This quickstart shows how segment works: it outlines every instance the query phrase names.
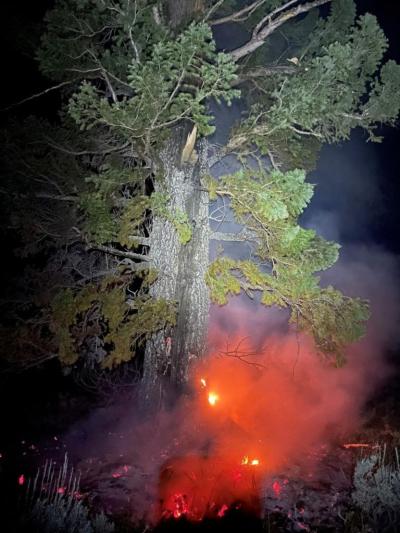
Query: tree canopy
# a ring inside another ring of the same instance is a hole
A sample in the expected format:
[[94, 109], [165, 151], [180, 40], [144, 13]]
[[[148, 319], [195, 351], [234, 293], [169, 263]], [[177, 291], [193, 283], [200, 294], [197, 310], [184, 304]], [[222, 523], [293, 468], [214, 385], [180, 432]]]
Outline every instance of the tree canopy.
[[[21, 275], [4, 300], [9, 314], [4, 333], [9, 358], [28, 366], [57, 356], [65, 365], [84, 364], [109, 368], [130, 360], [157, 333], [167, 340], [179, 323], [179, 289], [156, 291], [166, 280], [162, 277], [168, 261], [160, 241], [153, 238], [158, 223], [174, 237], [168, 245], [175, 261], [184, 261], [185, 251], [202, 239], [247, 240], [253, 249], [252, 259], [238, 261], [223, 256], [210, 263], [205, 278], [212, 302], [223, 306], [231, 294], [260, 292], [263, 305], [289, 308], [292, 323], [313, 335], [319, 350], [341, 363], [345, 346], [362, 336], [368, 314], [367, 303], [320, 284], [318, 273], [334, 265], [340, 247], [299, 224], [299, 217], [312, 199], [313, 185], [306, 180], [306, 171], [313, 164], [321, 144], [347, 140], [355, 127], [364, 128], [370, 141], [379, 141], [381, 124], [395, 125], [400, 109], [400, 66], [385, 56], [388, 43], [374, 15], [357, 16], [353, 0], [307, 1], [258, 0], [245, 4], [231, 0], [212, 2], [192, 0], [179, 12], [179, 2], [147, 0], [56, 0], [45, 20], [45, 30], [36, 56], [40, 72], [60, 88], [63, 103], [56, 121], [34, 116], [13, 124], [2, 133], [4, 176], [3, 213], [20, 257]], [[206, 220], [192, 221], [196, 190], [206, 195], [207, 201], [226, 198], [243, 230], [235, 235], [213, 234]], [[216, 127], [209, 105], [211, 101], [230, 103], [240, 97], [246, 104], [245, 116], [235, 125], [225, 146], [215, 146], [207, 139]], [[241, 24], [247, 29], [248, 41], [234, 51], [221, 51], [215, 41], [219, 25]], [[232, 153], [242, 164], [241, 170], [218, 178], [213, 177], [213, 164]], [[318, 10], [325, 3], [329, 12]]]

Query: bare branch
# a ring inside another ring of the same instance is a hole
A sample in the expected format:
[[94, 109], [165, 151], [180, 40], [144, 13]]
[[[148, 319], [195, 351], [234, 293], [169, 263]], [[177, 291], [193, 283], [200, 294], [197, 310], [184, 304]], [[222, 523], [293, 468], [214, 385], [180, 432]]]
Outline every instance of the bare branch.
[[251, 39], [244, 45], [230, 52], [232, 57], [236, 61], [246, 56], [262, 46], [268, 37], [283, 24], [301, 14], [309, 11], [314, 8], [321, 6], [331, 1], [332, 0], [314, 0], [305, 3], [301, 3], [295, 7], [287, 9], [300, 1], [301, 0], [291, 0], [264, 17], [256, 26], [253, 31]]
[[119, 250], [110, 246], [108, 246], [97, 244], [88, 244], [87, 248], [90, 249], [100, 251], [114, 256], [126, 258], [134, 260], [142, 260], [140, 261], [150, 262], [149, 256], [141, 254], [128, 251]]
[[48, 93], [56, 90], [68, 85], [70, 85], [76, 81], [77, 80], [71, 80], [69, 81], [65, 81], [56, 85], [46, 89], [40, 92], [30, 96], [8, 106], [8, 107], [0, 109], [0, 112], [5, 112], [15, 107], [19, 106], [32, 100], [40, 97]]
[[[223, 4], [225, 0], [217, 0], [217, 1], [209, 10], [206, 14], [204, 18], [203, 17], [203, 22], [204, 22], [208, 21], [212, 14]], [[214, 24], [214, 21], [210, 21], [209, 24], [212, 25]]]
[[138, 244], [144, 246], [149, 246], [150, 243], [150, 239], [147, 237], [142, 236], [138, 235], [129, 235], [129, 239]]
[[51, 147], [57, 150], [73, 156], [96, 155], [106, 155], [115, 152], [121, 151], [125, 149], [130, 145], [130, 141], [128, 141], [122, 145], [116, 146], [103, 150], [96, 151], [88, 150], [76, 151], [67, 147], [55, 143], [50, 139], [45, 136], [46, 143]]
[[241, 348], [241, 344], [246, 341], [249, 337], [243, 337], [238, 343], [235, 348], [231, 349], [227, 341], [226, 351], [219, 351], [220, 355], [233, 358], [238, 360], [248, 365], [253, 366], [259, 369], [268, 369], [265, 365], [256, 361], [247, 359], [250, 357], [256, 357], [265, 350], [265, 347], [261, 347], [259, 351], [246, 351]]
[[277, 75], [282, 74], [293, 74], [297, 71], [296, 67], [289, 66], [285, 65], [276, 65], [278, 66], [266, 67], [261, 67], [249, 70], [239, 74], [238, 78], [234, 80], [231, 84], [231, 86], [236, 86], [247, 81], [253, 81], [259, 78], [263, 78]]
[[250, 231], [243, 230], [238, 233], [228, 233], [216, 231], [211, 234], [210, 237], [211, 240], [215, 240], [227, 242], [240, 242], [253, 241], [257, 240], [255, 234]]
[[[221, 18], [210, 21], [210, 25], [218, 25], [223, 24], [229, 22], [237, 22], [245, 20], [251, 16], [253, 12], [264, 4], [267, 0], [256, 0], [251, 4], [236, 12]], [[218, 2], [213, 11], [222, 4], [223, 0]]]
[[46, 199], [58, 201], [71, 202], [75, 202], [79, 201], [77, 196], [67, 195], [59, 195], [42, 192], [39, 193], [35, 194], [36, 199], [37, 198]]

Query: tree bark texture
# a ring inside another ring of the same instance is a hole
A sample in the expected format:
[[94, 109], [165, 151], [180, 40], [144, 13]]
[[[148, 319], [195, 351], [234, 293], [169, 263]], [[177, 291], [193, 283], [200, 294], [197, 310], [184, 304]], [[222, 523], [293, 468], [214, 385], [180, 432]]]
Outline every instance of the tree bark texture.
[[150, 294], [153, 299], [161, 298], [175, 301], [177, 305], [177, 322], [172, 331], [164, 331], [152, 336], [147, 343], [145, 351], [143, 381], [145, 402], [156, 407], [164, 402], [164, 385], [168, 382], [178, 387], [187, 380], [190, 360], [204, 354], [209, 307], [208, 289], [205, 283], [205, 274], [208, 266], [209, 240], [208, 213], [209, 193], [201, 188], [200, 178], [206, 171], [206, 146], [200, 147], [198, 160], [194, 163], [181, 163], [181, 155], [188, 133], [188, 126], [182, 125], [173, 131], [165, 149], [160, 153], [164, 175], [156, 185], [156, 190], [170, 196], [169, 207], [172, 213], [177, 209], [186, 213], [192, 225], [192, 238], [188, 243], [182, 244], [172, 223], [158, 216], [153, 219], [152, 230], [149, 240], [150, 248], [149, 259], [158, 272], [158, 278], [151, 288]]
[[195, 18], [197, 14], [203, 14], [205, 7], [205, 0], [166, 0], [165, 3], [168, 21], [172, 28], [177, 28], [183, 24]]

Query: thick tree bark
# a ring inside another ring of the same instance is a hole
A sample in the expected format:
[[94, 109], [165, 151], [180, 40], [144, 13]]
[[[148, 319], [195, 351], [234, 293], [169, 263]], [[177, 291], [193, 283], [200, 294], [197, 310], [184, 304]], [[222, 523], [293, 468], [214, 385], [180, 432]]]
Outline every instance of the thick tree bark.
[[155, 217], [149, 241], [150, 247], [149, 259], [158, 272], [158, 278], [149, 291], [152, 298], [172, 300], [177, 303], [177, 322], [172, 331], [163, 331], [153, 336], [147, 343], [145, 352], [143, 380], [143, 392], [145, 404], [157, 407], [164, 403], [164, 396], [167, 383], [179, 388], [187, 379], [190, 359], [203, 355], [205, 345], [209, 307], [208, 289], [205, 283], [205, 275], [208, 264], [209, 232], [208, 221], [208, 191], [201, 189], [200, 178], [205, 172], [204, 167], [206, 163], [205, 147], [201, 149], [197, 162], [185, 163], [181, 164], [181, 155], [189, 130], [184, 124], [173, 131], [165, 149], [160, 154], [164, 172], [163, 176], [156, 185], [156, 190], [167, 194], [170, 198], [169, 209], [173, 212], [178, 209], [186, 213], [193, 226], [191, 240], [186, 244], [180, 243], [178, 235], [172, 224], [163, 218]]
[[172, 28], [177, 28], [182, 25], [193, 19], [198, 14], [203, 14], [205, 7], [205, 0], [166, 0], [165, 2], [167, 14], [168, 19]]
[[209, 261], [209, 224], [208, 220], [209, 198], [208, 191], [201, 186], [201, 177], [207, 173], [207, 152], [205, 144], [200, 148], [198, 163], [193, 167], [187, 167], [188, 172], [186, 185], [185, 202], [185, 210], [192, 224], [192, 237], [189, 243], [181, 248], [179, 259], [179, 268], [177, 289], [179, 294], [177, 323], [172, 340], [171, 365], [171, 382], [179, 386], [187, 381], [191, 361], [203, 355], [205, 346], [208, 322], [209, 304], [209, 293], [205, 281], [205, 277]]

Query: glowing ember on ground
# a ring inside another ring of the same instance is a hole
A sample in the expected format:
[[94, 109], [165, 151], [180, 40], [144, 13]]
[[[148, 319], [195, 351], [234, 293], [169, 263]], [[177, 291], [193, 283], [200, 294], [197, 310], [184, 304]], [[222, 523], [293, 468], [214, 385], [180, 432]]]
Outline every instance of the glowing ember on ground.
[[258, 459], [254, 459], [251, 461], [251, 465], [254, 466], [259, 465], [260, 463]]
[[219, 511], [218, 510], [217, 516], [221, 518], [225, 515], [226, 511], [230, 508], [225, 504], [223, 504]]
[[208, 396], [208, 401], [210, 405], [215, 406], [218, 401], [219, 401], [219, 397], [216, 393], [210, 392]]
[[374, 446], [369, 444], [363, 443], [349, 443], [347, 444], [343, 444], [343, 446], [345, 449], [356, 448], [376, 448], [380, 446]]
[[272, 488], [274, 492], [276, 497], [280, 497], [281, 492], [282, 488], [279, 482], [278, 481], [274, 481], [273, 485], [272, 483]]
[[205, 388], [207, 385], [207, 383], [205, 379], [203, 378], [201, 378], [200, 381], [201, 385]]
[[21, 474], [18, 478], [18, 484], [22, 486], [25, 482], [25, 478], [24, 474]]
[[122, 467], [115, 471], [112, 475], [113, 478], [116, 479], [123, 477], [124, 475], [128, 473], [131, 468], [131, 466], [129, 465], [123, 465]]
[[182, 494], [175, 494], [174, 497], [174, 507], [173, 516], [177, 519], [186, 514], [187, 514], [189, 509], [186, 495]]

